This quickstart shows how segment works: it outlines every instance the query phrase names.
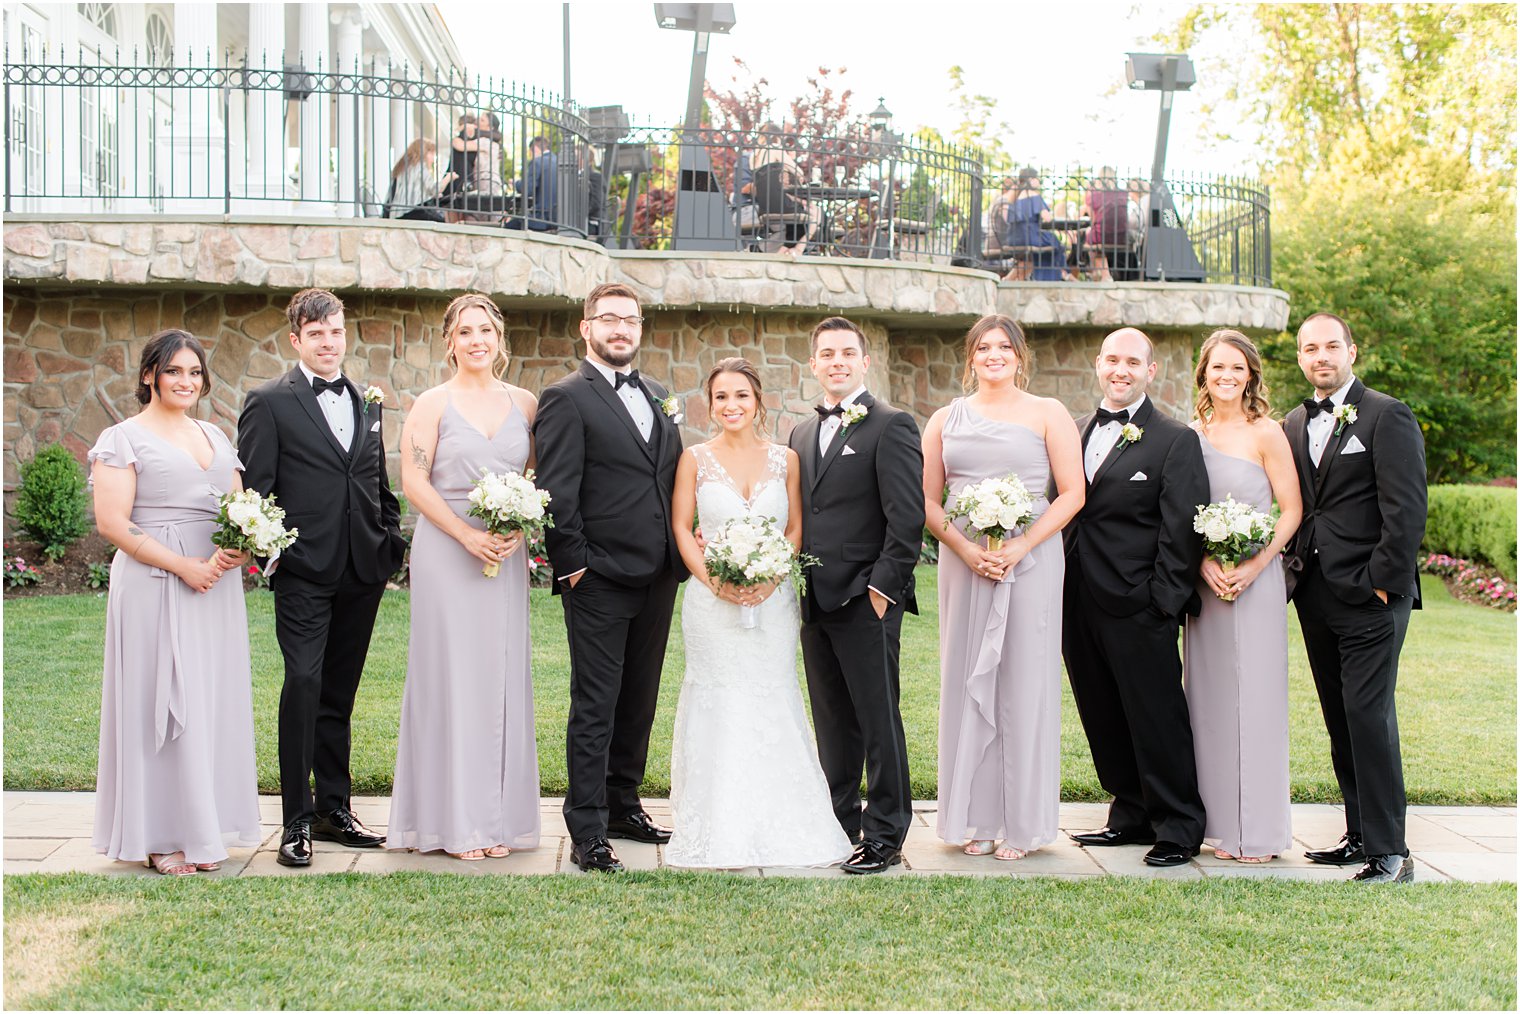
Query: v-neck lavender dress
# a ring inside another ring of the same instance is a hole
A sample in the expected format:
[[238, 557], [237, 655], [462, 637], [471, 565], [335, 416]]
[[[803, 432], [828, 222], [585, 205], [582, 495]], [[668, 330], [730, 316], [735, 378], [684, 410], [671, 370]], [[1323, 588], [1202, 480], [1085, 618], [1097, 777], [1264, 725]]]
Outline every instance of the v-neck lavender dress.
[[[203, 595], [171, 573], [145, 565], [118, 550], [113, 559], [108, 597], [93, 846], [112, 859], [142, 862], [148, 855], [183, 851], [189, 863], [213, 863], [228, 858], [227, 847], [256, 847], [261, 839], [254, 746], [250, 657], [243, 589], [237, 573], [228, 573]], [[88, 454], [89, 461], [136, 470], [136, 489], [130, 517], [134, 525], [162, 545], [181, 555], [210, 558], [218, 497], [231, 489], [241, 464], [227, 438], [211, 423], [199, 422], [214, 450], [210, 467], [203, 470], [190, 455], [132, 419], [105, 429]]]
[[[482, 562], [423, 516], [417, 522], [411, 549], [410, 638], [387, 847], [456, 853], [500, 845], [516, 848], [536, 848], [540, 835], [539, 783], [530, 664], [527, 555], [524, 547], [503, 562], [496, 578], [485, 578]], [[516, 405], [490, 439], [465, 420], [449, 401], [440, 418], [431, 484], [460, 518], [468, 513], [467, 497], [482, 470], [522, 472], [532, 445], [526, 420]], [[468, 518], [468, 524], [483, 529], [481, 520]]]
[[[1273, 563], [1233, 603], [1221, 600], [1200, 580], [1198, 590], [1203, 604], [1199, 617], [1189, 617], [1184, 628], [1184, 687], [1190, 714], [1200, 793], [1206, 810], [1205, 842], [1231, 854], [1257, 857], [1284, 853], [1291, 845], [1289, 758], [1286, 593], [1282, 567]], [[1229, 496], [1267, 512], [1272, 506], [1272, 489], [1262, 465], [1218, 451], [1205, 439], [1200, 439], [1210, 482], [1211, 503]]]
[[[1001, 583], [974, 574], [954, 551], [941, 551], [939, 562], [941, 689], [939, 733], [939, 797], [937, 832], [943, 841], [959, 844], [972, 840], [1002, 840], [1009, 847], [1030, 851], [1057, 839], [1059, 819], [1062, 589], [1065, 563], [1060, 536], [1053, 536], [1034, 548]], [[982, 417], [962, 399], [953, 401], [943, 429], [943, 460], [951, 497], [971, 483], [1015, 472], [1034, 497], [1036, 517], [1049, 506], [1044, 496], [1051, 471], [1044, 439], [1027, 427]], [[956, 522], [964, 534], [965, 519]]]

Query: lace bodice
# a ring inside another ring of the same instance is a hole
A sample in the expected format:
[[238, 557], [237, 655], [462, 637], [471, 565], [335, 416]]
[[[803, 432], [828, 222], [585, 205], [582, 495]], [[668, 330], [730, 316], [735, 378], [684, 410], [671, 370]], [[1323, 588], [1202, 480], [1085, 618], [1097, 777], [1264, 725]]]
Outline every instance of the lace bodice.
[[740, 488], [709, 447], [704, 444], [695, 445], [692, 449], [697, 464], [696, 497], [699, 523], [713, 528], [735, 517], [746, 516], [770, 518], [783, 530], [788, 522], [789, 499], [787, 494], [786, 447], [773, 442], [766, 446], [766, 467], [760, 478], [754, 484], [747, 499]]

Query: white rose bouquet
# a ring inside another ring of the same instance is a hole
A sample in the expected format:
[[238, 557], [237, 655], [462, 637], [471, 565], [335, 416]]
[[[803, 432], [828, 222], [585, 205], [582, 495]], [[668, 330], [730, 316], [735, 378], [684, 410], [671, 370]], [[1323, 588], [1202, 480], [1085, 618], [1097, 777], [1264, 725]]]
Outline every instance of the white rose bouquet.
[[[705, 539], [704, 557], [708, 576], [739, 587], [750, 587], [790, 578], [800, 595], [805, 590], [805, 568], [820, 563], [816, 557], [797, 553], [783, 532], [778, 529], [774, 518], [735, 517], [730, 519]], [[749, 630], [756, 626], [755, 607], [743, 606], [741, 610], [741, 626]]]
[[945, 523], [947, 530], [954, 519], [965, 516], [972, 539], [987, 537], [990, 549], [996, 551], [1012, 532], [1029, 524], [1034, 519], [1034, 499], [1015, 472], [1006, 476], [990, 478], [967, 486], [954, 496], [952, 505], [947, 508]]
[[[534, 486], [532, 469], [522, 473], [493, 473], [484, 468], [468, 496], [469, 507], [466, 515], [485, 521], [487, 531], [493, 535], [522, 532], [526, 541], [554, 524], [546, 509], [552, 495]], [[499, 573], [500, 563], [488, 563], [481, 569], [485, 577], [494, 578]]]
[[[1226, 571], [1234, 569], [1241, 561], [1253, 555], [1270, 542], [1276, 528], [1270, 515], [1248, 504], [1235, 501], [1231, 495], [1224, 500], [1198, 506], [1193, 525], [1194, 530], [1203, 536], [1205, 553], [1217, 561]], [[1233, 601], [1235, 594], [1218, 596], [1225, 601]]]
[[274, 494], [264, 498], [253, 489], [221, 494], [218, 499], [217, 528], [210, 539], [215, 546], [237, 552], [246, 551], [257, 557], [273, 557], [297, 540], [299, 529], [285, 529], [283, 522], [285, 511], [276, 506]]

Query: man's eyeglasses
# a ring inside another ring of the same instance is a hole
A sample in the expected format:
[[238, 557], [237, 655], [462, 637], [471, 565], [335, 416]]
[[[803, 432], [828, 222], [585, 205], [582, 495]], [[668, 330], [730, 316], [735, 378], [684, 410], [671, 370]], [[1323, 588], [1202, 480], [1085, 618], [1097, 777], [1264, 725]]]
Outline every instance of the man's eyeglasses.
[[603, 313], [587, 319], [609, 327], [614, 326], [620, 322], [632, 328], [640, 328], [645, 321], [644, 317], [639, 315], [623, 316], [610, 313]]

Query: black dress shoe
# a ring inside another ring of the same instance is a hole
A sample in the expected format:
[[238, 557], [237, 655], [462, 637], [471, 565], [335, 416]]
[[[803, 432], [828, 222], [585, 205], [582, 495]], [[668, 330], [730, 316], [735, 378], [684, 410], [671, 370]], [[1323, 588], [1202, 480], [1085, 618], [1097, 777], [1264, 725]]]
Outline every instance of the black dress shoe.
[[1095, 831], [1069, 835], [1080, 845], [1092, 847], [1105, 846], [1116, 846], [1136, 844], [1153, 844], [1156, 840], [1153, 832], [1149, 830], [1139, 830], [1123, 831], [1105, 828]]
[[1399, 883], [1412, 882], [1414, 878], [1412, 858], [1394, 854], [1367, 857], [1366, 865], [1351, 878], [1353, 881], [1367, 883]]
[[586, 872], [616, 872], [624, 870], [624, 866], [618, 859], [608, 841], [603, 838], [593, 838], [583, 842], [573, 843], [570, 856], [571, 862]]
[[892, 866], [903, 863], [903, 858], [900, 849], [874, 839], [864, 839], [851, 856], [842, 866], [844, 872], [850, 874], [874, 874], [883, 872]]
[[1182, 865], [1201, 852], [1198, 847], [1187, 847], [1175, 843], [1159, 841], [1144, 855], [1143, 860], [1146, 864], [1159, 867], [1172, 867]]
[[669, 842], [672, 836], [672, 830], [655, 823], [647, 813], [640, 811], [621, 818], [608, 820], [607, 837], [633, 840], [644, 843], [657, 844], [664, 844]]
[[384, 843], [385, 837], [368, 830], [347, 808], [338, 808], [324, 814], [319, 814], [310, 829], [311, 837], [320, 840], [336, 842], [352, 848], [369, 848], [378, 847]]
[[279, 864], [291, 867], [308, 867], [312, 860], [311, 827], [306, 820], [296, 820], [285, 828], [280, 846], [277, 852], [276, 859]]
[[1366, 862], [1361, 835], [1353, 832], [1347, 832], [1335, 846], [1329, 849], [1305, 851], [1305, 857], [1312, 862], [1337, 866], [1350, 865]]

